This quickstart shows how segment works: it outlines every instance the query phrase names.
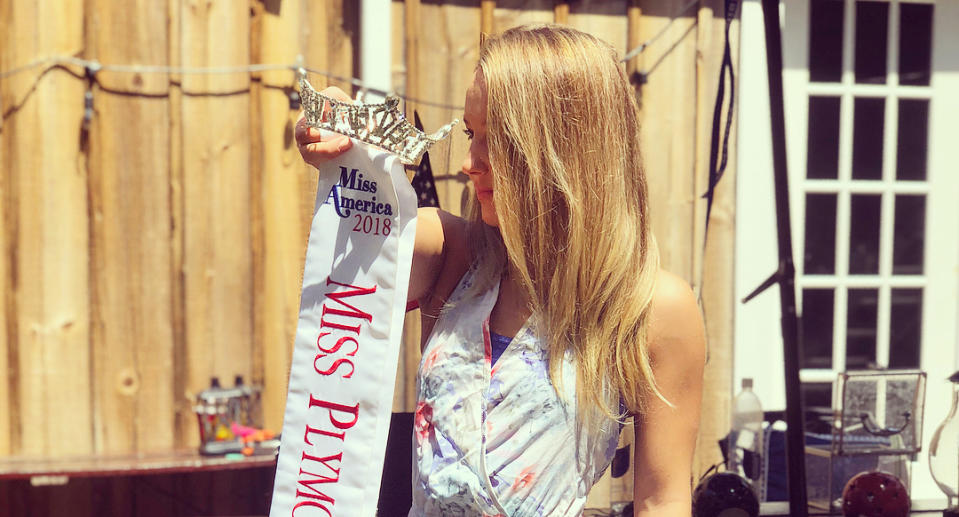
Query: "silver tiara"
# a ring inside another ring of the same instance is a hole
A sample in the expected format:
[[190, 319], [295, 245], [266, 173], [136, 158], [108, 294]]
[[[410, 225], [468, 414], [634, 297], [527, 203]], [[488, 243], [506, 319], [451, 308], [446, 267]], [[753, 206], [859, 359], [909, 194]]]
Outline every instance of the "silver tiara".
[[[459, 121], [454, 120], [431, 135], [427, 135], [412, 125], [398, 109], [399, 99], [389, 95], [384, 103], [348, 103], [331, 98], [316, 91], [302, 75], [299, 80], [301, 100], [307, 123], [314, 128], [327, 129], [382, 148], [397, 155], [402, 163], [409, 165], [418, 165], [423, 154], [432, 144], [445, 138]], [[328, 105], [324, 111], [324, 104]]]

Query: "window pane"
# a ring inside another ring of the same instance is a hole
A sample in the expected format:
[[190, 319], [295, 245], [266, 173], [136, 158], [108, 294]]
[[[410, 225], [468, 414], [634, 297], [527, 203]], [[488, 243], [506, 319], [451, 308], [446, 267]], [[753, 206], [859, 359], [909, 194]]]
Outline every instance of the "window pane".
[[846, 362], [847, 369], [875, 368], [878, 289], [848, 289], [846, 352]]
[[831, 432], [832, 411], [833, 404], [832, 397], [832, 383], [801, 383], [801, 390], [804, 407], [805, 432], [828, 434]]
[[838, 179], [839, 134], [840, 116], [840, 98], [811, 96], [809, 100], [808, 129], [807, 177], [811, 179]]
[[856, 179], [880, 180], [882, 176], [882, 160], [885, 98], [856, 98], [854, 105], [854, 125], [852, 177]]
[[919, 368], [923, 296], [922, 288], [896, 288], [891, 293], [890, 349], [889, 368]]
[[888, 5], [886, 2], [860, 1], [856, 5], [855, 64], [855, 75], [857, 83], [865, 83], [884, 84], [886, 80]]
[[803, 289], [802, 300], [802, 324], [803, 338], [800, 368], [831, 368], [832, 362], [833, 334], [834, 304], [834, 289], [813, 289]]
[[926, 179], [928, 115], [929, 100], [925, 99], [899, 99], [898, 104], [899, 113], [898, 123], [896, 176], [898, 180], [911, 180], [922, 181]]
[[809, 64], [810, 80], [824, 82], [840, 82], [842, 73], [842, 44], [844, 15], [843, 2], [836, 0], [813, 0], [810, 7], [810, 37]]
[[836, 206], [837, 200], [836, 194], [806, 194], [805, 225], [805, 239], [804, 274], [833, 274], [835, 269]]
[[893, 247], [893, 274], [922, 274], [924, 257], [925, 197], [921, 195], [897, 195], [895, 202], [894, 238]]
[[850, 240], [849, 274], [879, 274], [879, 251], [880, 229], [881, 195], [852, 195], [851, 202]]
[[900, 3], [899, 82], [904, 85], [928, 85], [930, 81], [931, 43], [933, 4], [922, 4]]

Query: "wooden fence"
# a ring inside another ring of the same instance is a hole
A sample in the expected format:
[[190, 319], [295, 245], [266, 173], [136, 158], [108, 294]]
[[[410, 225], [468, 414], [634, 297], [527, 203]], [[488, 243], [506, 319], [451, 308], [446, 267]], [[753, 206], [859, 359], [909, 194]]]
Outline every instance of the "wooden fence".
[[[0, 292], [0, 454], [52, 457], [162, 450], [197, 445], [198, 437], [192, 408], [193, 396], [216, 376], [229, 385], [237, 374], [263, 387], [265, 423], [276, 430], [281, 426], [305, 249], [315, 187], [315, 172], [301, 162], [291, 135], [297, 112], [288, 101], [294, 78], [291, 70], [208, 74], [134, 73], [103, 68], [92, 76], [82, 67], [65, 63], [36, 66], [0, 79], [0, 214]], [[646, 84], [636, 86], [642, 105], [654, 223], [665, 266], [702, 288], [711, 349], [697, 473], [719, 457], [715, 444], [727, 426], [731, 374], [734, 164], [717, 193], [707, 250], [702, 250], [709, 135], [723, 39], [721, 0], [528, 1], [508, 0], [393, 1], [394, 89], [412, 98], [406, 109], [419, 112], [428, 130], [462, 114], [433, 104], [461, 105], [476, 62], [480, 32], [495, 32], [526, 21], [558, 21], [596, 34], [623, 51], [650, 40], [647, 50], [627, 65], [631, 72], [645, 72]], [[0, 0], [0, 74], [37, 60], [59, 56], [95, 59], [104, 65], [146, 64], [191, 67], [243, 67], [253, 63], [292, 63], [301, 54], [307, 66], [347, 78], [358, 74], [359, 3], [347, 0], [187, 0], [114, 2], [106, 0]], [[467, 143], [456, 131], [452, 139], [432, 150], [431, 159], [443, 208], [459, 213], [467, 179], [457, 172]], [[397, 384], [396, 409], [410, 410], [418, 348], [410, 345]], [[310, 75], [317, 87], [329, 82], [321, 75]]]

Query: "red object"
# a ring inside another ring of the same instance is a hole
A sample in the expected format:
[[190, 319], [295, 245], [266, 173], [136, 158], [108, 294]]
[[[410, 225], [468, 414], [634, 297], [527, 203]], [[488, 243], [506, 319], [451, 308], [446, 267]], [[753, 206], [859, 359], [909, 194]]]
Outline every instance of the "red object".
[[842, 507], [843, 515], [847, 517], [867, 516], [872, 517], [908, 517], [910, 509], [910, 500], [908, 492], [902, 482], [893, 475], [879, 471], [872, 471], [859, 473], [848, 481], [843, 491], [842, 500]]

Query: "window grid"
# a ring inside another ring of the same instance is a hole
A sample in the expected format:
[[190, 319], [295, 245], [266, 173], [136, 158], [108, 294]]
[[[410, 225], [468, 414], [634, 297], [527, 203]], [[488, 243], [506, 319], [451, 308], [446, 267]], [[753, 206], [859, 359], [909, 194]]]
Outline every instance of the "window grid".
[[[849, 288], [878, 288], [875, 360], [878, 367], [888, 367], [890, 354], [891, 297], [893, 288], [924, 288], [927, 282], [925, 275], [893, 275], [893, 248], [896, 195], [901, 194], [927, 196], [930, 190], [927, 181], [897, 181], [896, 174], [899, 99], [932, 99], [932, 86], [899, 86], [899, 55], [900, 3], [930, 4], [929, 0], [888, 0], [886, 78], [885, 84], [858, 84], [855, 77], [856, 0], [844, 0], [843, 57], [840, 83], [806, 82], [806, 96], [834, 96], [840, 98], [838, 179], [807, 179], [804, 170], [802, 184], [803, 196], [810, 193], [834, 193], [837, 197], [834, 275], [802, 275], [802, 262], [798, 266], [797, 290], [801, 297], [804, 288], [834, 288], [833, 320], [832, 369], [806, 368], [800, 372], [801, 382], [833, 382], [836, 373], [846, 370]], [[880, 180], [852, 180], [855, 101], [857, 97], [884, 98], [882, 167]], [[854, 194], [880, 194], [879, 249], [879, 275], [849, 275], [851, 217], [851, 199]]]

